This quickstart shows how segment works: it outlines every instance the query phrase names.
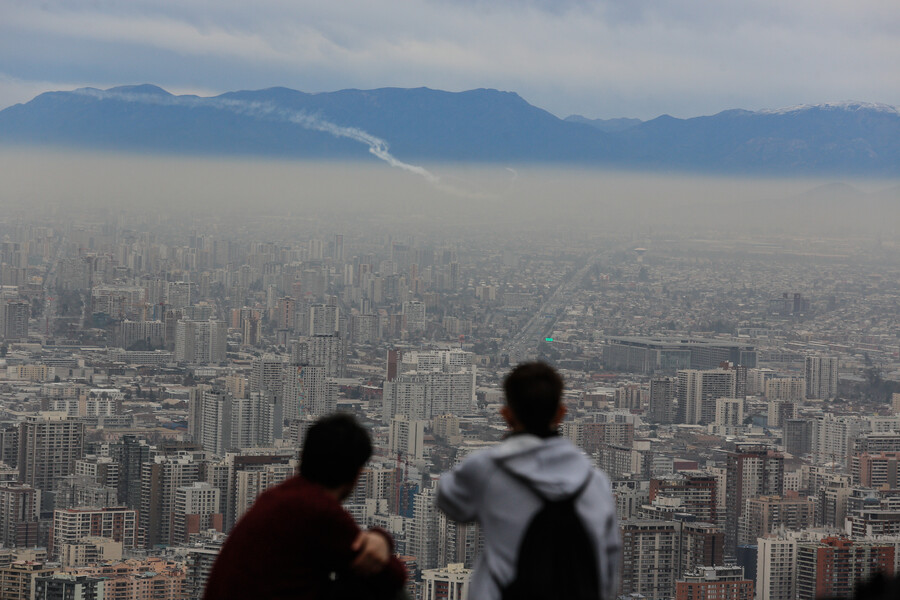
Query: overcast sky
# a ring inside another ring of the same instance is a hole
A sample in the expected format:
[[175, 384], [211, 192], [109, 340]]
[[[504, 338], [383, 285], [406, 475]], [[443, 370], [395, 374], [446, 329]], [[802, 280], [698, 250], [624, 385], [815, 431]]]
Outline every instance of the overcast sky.
[[424, 86], [454, 91], [486, 87], [517, 92], [529, 102], [561, 116], [615, 117], [696, 116], [731, 108], [762, 109], [809, 103], [855, 100], [900, 105], [900, 2], [896, 0], [389, 0], [375, 1], [335, 0], [0, 0], [0, 107], [23, 102], [43, 91], [153, 82], [175, 93], [210, 95], [233, 90], [283, 86], [310, 92], [355, 88]]

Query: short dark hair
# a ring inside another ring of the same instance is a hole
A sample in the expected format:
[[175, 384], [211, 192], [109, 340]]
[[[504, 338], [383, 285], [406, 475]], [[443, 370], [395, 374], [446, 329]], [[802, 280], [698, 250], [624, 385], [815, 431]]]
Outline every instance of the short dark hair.
[[354, 482], [359, 471], [372, 455], [372, 445], [367, 431], [350, 415], [341, 413], [321, 418], [312, 425], [306, 434], [301, 454], [300, 474], [306, 479], [331, 488]]
[[560, 406], [564, 386], [562, 378], [552, 367], [542, 362], [532, 362], [518, 365], [504, 379], [503, 386], [506, 396], [506, 401], [515, 416], [528, 433], [546, 437], [551, 432], [551, 423]]

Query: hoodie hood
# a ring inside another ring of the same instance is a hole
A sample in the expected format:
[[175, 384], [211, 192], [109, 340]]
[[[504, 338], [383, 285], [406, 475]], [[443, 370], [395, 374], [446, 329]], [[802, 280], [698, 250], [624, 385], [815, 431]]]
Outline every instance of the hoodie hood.
[[556, 437], [544, 439], [528, 434], [519, 434], [508, 439], [496, 449], [495, 458], [506, 469], [516, 475], [531, 482], [540, 493], [551, 500], [560, 500], [570, 496], [578, 490], [592, 471], [592, 465], [587, 456], [564, 438]]

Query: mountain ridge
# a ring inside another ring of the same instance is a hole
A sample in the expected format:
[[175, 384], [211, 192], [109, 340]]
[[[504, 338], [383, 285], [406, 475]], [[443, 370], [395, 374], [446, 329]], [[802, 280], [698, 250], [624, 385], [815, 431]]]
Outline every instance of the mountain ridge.
[[100, 89], [48, 92], [0, 111], [0, 144], [50, 145], [77, 148], [219, 155], [253, 155], [295, 158], [354, 159], [371, 157], [373, 144], [405, 162], [436, 161], [504, 163], [530, 162], [658, 170], [744, 174], [785, 174], [900, 175], [900, 110], [889, 105], [860, 102], [829, 103], [753, 111], [736, 109], [685, 119], [664, 115], [645, 121], [634, 119], [589, 119], [576, 115], [561, 119], [512, 92], [485, 88], [455, 92], [425, 88], [385, 88], [309, 93], [282, 87], [227, 92], [213, 97], [175, 95], [151, 83]]

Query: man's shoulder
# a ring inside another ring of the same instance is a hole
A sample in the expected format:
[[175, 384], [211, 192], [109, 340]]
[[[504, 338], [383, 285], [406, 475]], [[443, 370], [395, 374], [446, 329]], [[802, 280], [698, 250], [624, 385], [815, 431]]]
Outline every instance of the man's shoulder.
[[322, 511], [341, 510], [340, 503], [328, 494], [319, 486], [306, 480], [300, 476], [294, 476], [262, 493], [250, 509], [259, 513], [270, 513], [274, 511], [288, 510], [293, 513], [300, 509], [307, 511], [315, 510]]

